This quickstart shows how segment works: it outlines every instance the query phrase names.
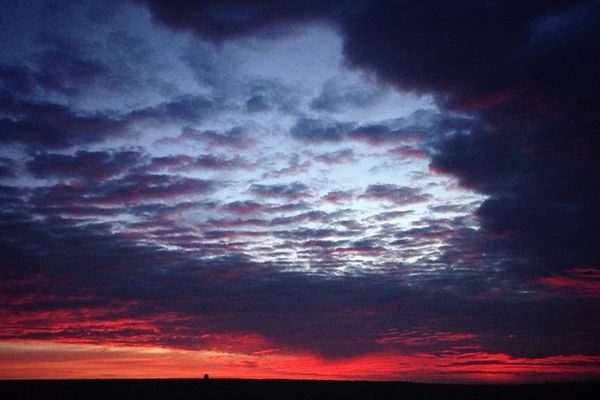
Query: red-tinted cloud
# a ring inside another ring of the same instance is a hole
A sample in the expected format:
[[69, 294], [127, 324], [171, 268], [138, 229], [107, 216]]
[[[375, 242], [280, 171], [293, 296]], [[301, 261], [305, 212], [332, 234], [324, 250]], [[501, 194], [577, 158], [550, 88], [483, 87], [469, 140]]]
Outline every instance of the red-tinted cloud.
[[[273, 348], [246, 354], [214, 351], [206, 353], [202, 352], [179, 351], [150, 347], [116, 347], [54, 344], [45, 342], [40, 344], [24, 343], [1, 343], [0, 347], [8, 363], [0, 371], [0, 377], [4, 379], [43, 378], [147, 378], [151, 377], [198, 378], [198, 371], [209, 372], [213, 378], [272, 378], [337, 379], [400, 380], [405, 381], [518, 383], [538, 380], [542, 377], [547, 380], [556, 381], [575, 379], [582, 380], [595, 376], [598, 372], [597, 357], [580, 355], [539, 358], [514, 358], [501, 353], [474, 352], [461, 354], [446, 354], [435, 356], [425, 354], [379, 353], [339, 360], [327, 360], [304, 353], [286, 353]], [[239, 337], [234, 340], [257, 342], [253, 337]]]
[[593, 268], [576, 268], [565, 271], [565, 275], [551, 275], [540, 279], [539, 283], [552, 289], [563, 292], [572, 293], [579, 296], [594, 298], [600, 298], [600, 270]]

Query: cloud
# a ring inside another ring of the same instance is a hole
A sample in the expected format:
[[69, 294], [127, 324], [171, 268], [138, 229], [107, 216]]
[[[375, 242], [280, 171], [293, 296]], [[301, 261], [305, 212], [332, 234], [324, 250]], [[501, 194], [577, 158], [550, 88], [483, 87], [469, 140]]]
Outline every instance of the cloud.
[[[174, 171], [205, 170], [228, 170], [245, 167], [246, 163], [239, 158], [228, 159], [207, 155], [193, 157], [185, 155], [158, 157], [151, 158], [137, 151], [91, 151], [79, 150], [73, 154], [45, 153], [38, 154], [26, 163], [27, 170], [35, 177], [41, 179], [55, 178], [61, 181], [54, 186], [40, 187], [34, 200], [54, 206], [65, 205], [86, 204], [131, 202], [137, 195], [140, 201], [168, 198], [172, 196], [182, 196], [196, 192], [203, 193], [214, 190], [211, 181], [188, 178], [176, 175], [158, 174], [146, 174], [145, 170], [153, 171], [162, 170]], [[68, 181], [75, 178], [75, 182]]]
[[386, 92], [383, 88], [366, 86], [356, 84], [349, 86], [344, 86], [342, 83], [335, 80], [329, 80], [325, 82], [319, 95], [310, 102], [310, 108], [317, 111], [334, 112], [338, 112], [352, 108], [360, 108], [375, 105], [383, 96]]
[[[496, 296], [483, 295], [500, 286], [485, 271], [464, 269], [456, 262], [422, 260], [425, 270], [439, 269], [441, 265], [454, 269], [451, 274], [417, 274], [409, 266], [395, 263], [387, 274], [355, 274], [323, 275], [293, 271], [294, 265], [276, 261], [275, 256], [262, 263], [232, 251], [243, 248], [243, 240], [265, 240], [265, 232], [254, 229], [268, 227], [273, 221], [234, 223], [215, 221], [209, 226], [180, 227], [172, 221], [152, 218], [136, 223], [126, 220], [116, 224], [58, 217], [48, 214], [32, 219], [21, 197], [41, 197], [53, 188], [29, 189], [0, 188], [0, 250], [2, 254], [0, 291], [0, 315], [6, 316], [0, 335], [3, 340], [43, 340], [103, 344], [145, 344], [179, 349], [226, 351], [229, 345], [243, 352], [246, 347], [225, 340], [222, 344], [207, 339], [226, 332], [234, 336], [254, 335], [263, 338], [265, 347], [307, 352], [332, 360], [380, 351], [406, 351], [408, 342], [419, 352], [444, 352], [451, 343], [460, 344], [471, 334], [484, 349], [517, 357], [533, 357], [593, 352], [598, 331], [588, 323], [595, 305], [578, 303], [577, 307], [556, 296], [537, 298], [512, 295]], [[302, 227], [303, 223], [318, 221], [332, 227], [337, 214], [312, 211], [289, 216], [285, 223], [301, 226], [269, 232], [269, 238], [300, 242], [297, 246], [284, 241], [281, 249], [294, 249], [311, 267], [351, 269], [351, 263], [338, 261], [360, 256], [363, 263], [388, 251], [386, 242], [390, 234], [369, 238], [340, 226], [340, 229]], [[109, 196], [119, 192], [121, 201], [134, 198], [134, 193], [148, 199], [167, 200], [181, 177], [134, 176], [113, 179], [77, 192], [63, 185], [54, 193], [66, 196], [65, 206], [80, 203], [114, 203]], [[454, 234], [406, 230], [403, 237], [469, 238], [457, 225]], [[249, 202], [222, 205], [235, 214], [259, 209], [255, 203]], [[173, 211], [199, 208], [183, 201], [160, 209]], [[564, 337], [574, 330], [582, 332], [577, 341], [564, 343]], [[528, 288], [544, 295], [547, 285], [535, 282]], [[451, 221], [442, 221], [433, 230], [451, 231]], [[48, 203], [58, 207], [62, 202], [55, 197]], [[435, 226], [432, 222], [422, 221], [423, 226]], [[143, 207], [137, 198], [132, 205]], [[280, 250], [274, 243], [273, 254]]]
[[388, 201], [398, 205], [403, 205], [422, 202], [426, 201], [431, 196], [423, 193], [418, 189], [411, 187], [400, 186], [392, 184], [372, 184], [367, 187], [364, 193], [359, 196], [359, 198], [378, 201]]
[[[135, 151], [79, 149], [140, 130], [176, 123], [188, 127], [171, 141], [227, 149], [245, 149], [245, 133], [193, 129], [223, 104], [208, 96], [180, 96], [128, 111], [91, 112], [35, 95], [43, 90], [70, 94], [101, 79], [102, 69], [94, 69], [92, 57], [69, 57], [63, 65], [47, 71], [66, 80], [44, 89], [36, 67], [6, 66], [0, 67], [0, 143], [27, 146], [25, 169], [35, 177], [59, 181], [0, 187], [0, 338], [5, 341], [36, 340], [237, 352], [277, 351], [314, 355], [329, 362], [381, 362], [370, 354], [430, 355], [428, 360], [451, 360], [444, 372], [457, 373], [468, 367], [493, 374], [499, 364], [521, 377], [525, 366], [571, 371], [582, 365], [593, 370], [600, 335], [597, 312], [599, 190], [598, 184], [598, 2], [366, 2], [232, 2], [182, 4], [157, 1], [146, 2], [154, 18], [164, 25], [220, 41], [318, 18], [337, 25], [344, 41], [346, 63], [366, 69], [399, 89], [432, 94], [440, 111], [421, 111], [402, 119], [365, 125], [299, 116], [289, 134], [301, 142], [331, 145], [356, 140], [375, 146], [386, 145], [391, 153], [405, 157], [430, 156], [432, 171], [453, 175], [462, 186], [485, 196], [475, 215], [447, 201], [409, 212], [390, 211], [366, 218], [359, 212], [325, 212], [306, 200], [314, 194], [306, 182], [249, 185], [247, 192], [255, 200], [216, 200], [208, 197], [228, 183], [176, 175], [179, 167], [226, 171], [229, 159], [213, 154], [146, 156]], [[319, 201], [341, 202], [351, 198], [387, 202], [396, 208], [433, 199], [425, 192], [396, 183], [370, 185], [363, 191], [331, 191]], [[258, 113], [278, 107], [270, 89], [245, 89], [237, 104], [244, 110]], [[22, 165], [12, 159], [0, 159], [0, 176], [13, 177]], [[324, 163], [350, 159], [352, 154], [343, 150], [316, 155]], [[320, 108], [335, 109], [348, 98], [320, 98]], [[303, 166], [301, 158], [291, 158], [281, 176]], [[145, 169], [152, 161], [159, 170]]]
[[[488, 196], [478, 213], [485, 235], [504, 237], [503, 247], [517, 259], [526, 259], [529, 271], [571, 268], [574, 262], [579, 266], [600, 264], [600, 255], [591, 241], [599, 212], [599, 192], [590, 185], [598, 168], [597, 157], [591, 157], [598, 143], [593, 132], [597, 124], [598, 84], [596, 77], [600, 61], [597, 55], [599, 7], [595, 1], [510, 3], [465, 1], [443, 4], [436, 2], [326, 2], [322, 5], [305, 3], [301, 6], [286, 2], [271, 9], [260, 3], [245, 8], [231, 3], [223, 3], [220, 15], [211, 4], [193, 7], [194, 12], [181, 13], [164, 2], [155, 1], [148, 5], [156, 19], [173, 28], [190, 30], [199, 36], [219, 41], [251, 34], [268, 27], [311, 19], [325, 19], [338, 26], [344, 41], [344, 57], [349, 65], [373, 72], [379, 79], [400, 89], [433, 94], [444, 113], [460, 111], [467, 114], [473, 124], [468, 130], [456, 130], [430, 138], [433, 169], [456, 175], [464, 185]], [[299, 120], [290, 133], [297, 139], [309, 142], [340, 142], [353, 127], [339, 122], [329, 123], [304, 118]], [[373, 144], [385, 142], [408, 131], [374, 125], [354, 129], [353, 136]], [[234, 24], [226, 16], [249, 16]]]
[[35, 91], [37, 85], [36, 80], [31, 70], [24, 66], [0, 64], [0, 88], [7, 93], [13, 93], [21, 95], [30, 94]]
[[246, 107], [247, 111], [252, 112], [259, 112], [268, 110], [270, 107], [269, 103], [267, 101], [263, 95], [254, 95], [247, 100], [246, 101]]
[[300, 155], [294, 153], [289, 159], [288, 166], [278, 169], [269, 171], [263, 174], [263, 179], [266, 178], [273, 177], [278, 178], [284, 176], [291, 176], [300, 174], [308, 171], [312, 164], [311, 160], [306, 160], [300, 161], [301, 159]]
[[129, 124], [147, 126], [159, 126], [169, 123], [179, 123], [186, 124], [197, 123], [204, 117], [208, 115], [213, 108], [214, 104], [212, 100], [202, 95], [183, 95], [156, 105], [142, 108], [129, 112], [123, 119]]
[[575, 293], [577, 295], [585, 297], [596, 298], [600, 298], [600, 274], [598, 270], [594, 268], [574, 268], [576, 269], [567, 270], [565, 275], [552, 275], [539, 279], [540, 284], [554, 288], [558, 290], [562, 290]]
[[[458, 4], [440, 5], [434, 2], [414, 4], [376, 2], [365, 5], [361, 13], [356, 13], [343, 23], [345, 36], [345, 53], [351, 64], [375, 71], [381, 78], [400, 86], [421, 91], [442, 92], [457, 99], [492, 98], [501, 93], [524, 86], [539, 89], [564, 85], [549, 78], [565, 74], [564, 78], [582, 83], [582, 77], [591, 72], [592, 63], [571, 57], [587, 46], [593, 45], [593, 31], [589, 29], [597, 18], [597, 5], [592, 2], [583, 2], [578, 5], [556, 2], [534, 2], [526, 4], [515, 4], [505, 7], [500, 23], [497, 17], [499, 3], [480, 4], [476, 2], [465, 1]], [[526, 45], [532, 38], [540, 36], [539, 23], [552, 15], [561, 25], [560, 31], [578, 32], [568, 39], [573, 47], [544, 48], [546, 41]], [[563, 61], [545, 67], [539, 75], [527, 75], [558, 56]], [[585, 9], [588, 16], [578, 20], [568, 16], [577, 8]], [[362, 22], [366, 20], [376, 22], [377, 29], [372, 29]], [[571, 30], [576, 23], [583, 24], [582, 28]], [[372, 45], [381, 42], [381, 47]]]
[[37, 188], [33, 190], [34, 197], [31, 201], [40, 206], [109, 205], [130, 204], [153, 200], [167, 200], [185, 196], [200, 195], [212, 192], [216, 189], [214, 181], [160, 174], [133, 173], [128, 175], [103, 182], [91, 182], [82, 185], [78, 182], [72, 183], [61, 183], [51, 186]]
[[219, 148], [217, 147], [236, 149], [246, 149], [252, 142], [251, 138], [242, 127], [235, 127], [223, 132], [212, 130], [198, 130], [188, 127], [184, 127], [181, 132], [180, 135], [174, 138], [168, 137], [159, 139], [154, 143], [159, 144], [180, 144], [188, 142], [196, 142], [205, 144], [211, 148]]
[[139, 166], [143, 157], [141, 153], [136, 151], [88, 151], [80, 150], [72, 155], [53, 153], [43, 153], [37, 155], [26, 164], [27, 170], [33, 175], [38, 178], [69, 178], [88, 179], [105, 180], [115, 175], [121, 174]]
[[337, 11], [337, 1], [312, 1], [299, 3], [293, 2], [282, 2], [275, 4], [260, 3], [248, 4], [228, 0], [219, 4], [207, 3], [200, 3], [183, 7], [179, 4], [174, 4], [167, 1], [155, 0], [139, 1], [145, 3], [156, 20], [173, 29], [182, 29], [189, 30], [200, 37], [209, 38], [216, 41], [262, 32], [263, 34], [285, 32], [282, 28], [287, 23], [318, 18], [323, 14], [329, 14]]
[[[91, 4], [80, 4], [76, 7], [61, 7], [51, 8], [39, 3], [38, 8], [47, 8], [43, 12], [47, 14], [47, 22], [36, 26], [37, 33], [33, 34], [31, 26], [23, 22], [20, 27], [20, 34], [28, 39], [21, 50], [25, 52], [18, 62], [6, 62], [0, 66], [0, 87], [20, 98], [51, 99], [63, 105], [65, 98], [75, 102], [82, 100], [89, 104], [99, 102], [92, 93], [103, 96], [112, 95], [114, 102], [119, 103], [121, 97], [137, 97], [132, 103], [140, 103], [140, 99], [164, 91], [170, 84], [160, 78], [150, 77], [157, 67], [150, 47], [147, 42], [128, 30], [118, 28], [119, 22], [110, 34], [106, 34], [106, 27], [100, 23], [100, 16], [105, 10], [91, 10]], [[88, 34], [83, 38], [74, 33], [79, 29], [86, 29]], [[121, 4], [110, 11], [115, 15], [121, 13], [123, 9]], [[35, 6], [21, 12], [36, 13]], [[85, 17], [86, 9], [95, 17], [91, 19]], [[98, 42], [108, 38], [109, 43], [98, 46]], [[96, 45], [89, 44], [96, 39]], [[71, 27], [63, 30], [64, 25]]]
[[376, 215], [373, 218], [378, 221], [388, 221], [394, 219], [403, 217], [409, 214], [413, 213], [414, 212], [409, 210], [407, 211], [393, 211], [383, 212]]
[[15, 165], [14, 161], [8, 158], [0, 157], [0, 179], [3, 178], [8, 178], [15, 177]]
[[[458, 114], [454, 112], [439, 112], [428, 110], [417, 110], [408, 116], [378, 123], [370, 123], [361, 125], [351, 122], [340, 122], [323, 119], [299, 118], [296, 123], [290, 130], [290, 134], [296, 139], [303, 142], [314, 143], [340, 142], [344, 140], [352, 140], [364, 142], [374, 146], [403, 143], [411, 144], [415, 151], [413, 156], [417, 150], [424, 154], [428, 154], [432, 139], [445, 135], [456, 133], [469, 133], [478, 126], [478, 121], [472, 117]], [[408, 144], [403, 146], [396, 149], [409, 149]]]
[[348, 130], [352, 128], [353, 125], [349, 123], [335, 122], [330, 122], [322, 120], [301, 117], [290, 130], [291, 135], [295, 138], [301, 141], [318, 143], [325, 142], [337, 142], [341, 141]]
[[57, 41], [41, 52], [34, 56], [34, 60], [38, 70], [35, 76], [37, 83], [45, 90], [61, 93], [69, 95], [78, 94], [87, 87], [91, 86], [109, 75], [109, 68], [102, 61], [88, 57], [84, 57], [78, 49], [74, 48], [72, 43], [68, 43], [64, 41]]
[[20, 100], [7, 93], [0, 93], [0, 112], [2, 116], [0, 120], [0, 129], [4, 132], [0, 136], [0, 142], [7, 144], [17, 143], [44, 148], [54, 149], [89, 143], [98, 142], [108, 137], [120, 135], [124, 127], [123, 121], [114, 116], [99, 113], [93, 114], [80, 113], [65, 106], [43, 101], [39, 102]]
[[276, 110], [283, 113], [294, 113], [298, 109], [299, 101], [296, 88], [289, 87], [278, 81], [262, 79], [253, 79], [246, 83], [242, 83], [243, 91], [248, 93], [245, 102], [245, 107], [246, 111], [253, 113], [265, 112], [271, 110]]
[[290, 216], [278, 217], [273, 218], [269, 223], [272, 226], [286, 225], [295, 224], [302, 222], [317, 222], [326, 223], [331, 221], [330, 215], [323, 211], [318, 211], [314, 210]]
[[[429, 153], [430, 140], [446, 135], [457, 133], [470, 133], [478, 124], [477, 120], [467, 116], [449, 112], [443, 112], [427, 110], [417, 110], [408, 116], [383, 123], [368, 124], [359, 126], [348, 132], [348, 137], [355, 140], [362, 141], [374, 146], [379, 146], [388, 144], [407, 143], [412, 145], [415, 150], [420, 150], [425, 153]], [[397, 150], [403, 147], [396, 147]]]
[[153, 170], [170, 170], [177, 171], [204, 170], [227, 171], [248, 167], [249, 165], [245, 160], [240, 157], [226, 158], [220, 156], [216, 156], [208, 154], [196, 156], [181, 155], [157, 157], [153, 157], [148, 167]]
[[[501, 239], [495, 248], [509, 258], [526, 262], [514, 262], [516, 272], [533, 274], [600, 263], [600, 254], [590, 240], [600, 210], [597, 206], [600, 192], [588, 184], [594, 180], [591, 171], [598, 171], [598, 161], [589, 151], [599, 146], [592, 133], [598, 117], [592, 111], [598, 107], [598, 81], [594, 78], [600, 62], [596, 55], [599, 37], [597, 27], [600, 11], [597, 2], [534, 2], [505, 5], [495, 2], [466, 2], [439, 5], [435, 2], [404, 3], [366, 2], [363, 10], [342, 22], [347, 60], [352, 65], [370, 70], [382, 79], [400, 88], [432, 93], [437, 96], [439, 105], [447, 109], [470, 113], [477, 122], [469, 132], [457, 132], [434, 139], [432, 167], [458, 177], [463, 185], [489, 196], [478, 212], [484, 235]], [[498, 19], [499, 6], [504, 11]]]
[[230, 213], [241, 215], [247, 215], [256, 213], [261, 211], [265, 209], [265, 205], [249, 200], [244, 201], [236, 201], [223, 205], [222, 209]]
[[288, 184], [274, 184], [270, 185], [260, 184], [252, 184], [249, 189], [249, 192], [259, 197], [268, 198], [283, 198], [289, 201], [312, 196], [310, 188], [306, 185], [300, 182], [293, 182]]
[[314, 156], [314, 160], [329, 165], [346, 163], [355, 161], [355, 157], [354, 152], [351, 148], [345, 148], [347, 149], [342, 149], [331, 152], [324, 153], [318, 154]]
[[136, 129], [161, 126], [170, 123], [196, 123], [208, 114], [213, 107], [213, 102], [203, 96], [183, 96], [149, 107], [145, 107], [122, 114], [111, 112], [85, 112], [60, 104], [44, 101], [21, 100], [4, 91], [0, 96], [0, 127], [3, 133], [0, 137], [0, 142], [7, 144], [20, 144], [48, 149], [59, 149], [100, 142], [106, 139], [122, 136]]
[[324, 201], [334, 203], [342, 203], [347, 202], [353, 199], [354, 196], [352, 192], [346, 191], [341, 191], [337, 190], [339, 191], [331, 191], [329, 192], [321, 198]]
[[409, 146], [404, 145], [400, 145], [388, 150], [387, 154], [400, 158], [410, 158], [425, 159], [429, 157], [426, 151], [422, 150]]
[[92, 86], [107, 78], [110, 72], [108, 67], [101, 61], [84, 56], [80, 50], [74, 47], [73, 43], [58, 40], [44, 43], [45, 48], [33, 55], [29, 63], [32, 67], [22, 64], [0, 64], [0, 87], [8, 92], [20, 95], [27, 95], [47, 93], [57, 93], [70, 96], [79, 95], [83, 90]]

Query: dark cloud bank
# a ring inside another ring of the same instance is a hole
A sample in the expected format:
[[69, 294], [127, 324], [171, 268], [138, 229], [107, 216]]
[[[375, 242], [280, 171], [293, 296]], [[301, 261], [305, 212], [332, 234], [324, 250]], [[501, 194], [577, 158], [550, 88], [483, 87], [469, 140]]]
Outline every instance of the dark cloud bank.
[[[136, 1], [149, 9], [157, 23], [219, 42], [250, 35], [284, 33], [286, 26], [316, 20], [340, 28], [347, 65], [371, 71], [381, 80], [400, 89], [433, 94], [443, 113], [465, 113], [473, 122], [468, 128], [427, 140], [432, 171], [456, 176], [461, 184], [487, 196], [475, 214], [482, 228], [478, 231], [454, 221], [453, 240], [440, 259], [430, 263], [445, 273], [422, 275], [408, 286], [401, 273], [402, 264], [388, 267], [396, 274], [334, 277], [279, 271], [274, 262], [259, 263], [229, 249], [229, 256], [202, 258], [216, 249], [179, 252], [135, 242], [135, 235], [112, 234], [110, 224], [77, 222], [55, 212], [58, 206], [117, 213], [116, 207], [132, 207], [141, 197], [150, 201], [215, 191], [215, 182], [135, 171], [125, 176], [119, 175], [143, 162], [141, 153], [77, 152], [71, 156], [39, 152], [25, 165], [28, 172], [42, 179], [72, 174], [83, 179], [86, 186], [47, 186], [27, 192], [11, 186], [0, 186], [0, 245], [3, 300], [7, 323], [0, 338], [16, 339], [82, 338], [76, 326], [53, 334], [39, 326], [34, 314], [80, 307], [97, 310], [96, 320], [106, 320], [133, 315], [152, 321], [148, 343], [187, 348], [203, 347], [196, 338], [204, 332], [258, 332], [283, 349], [307, 349], [327, 357], [348, 356], [377, 350], [403, 348], [401, 344], [378, 341], [379, 335], [391, 329], [400, 331], [425, 324], [432, 331], [471, 332], [483, 349], [521, 357], [598, 353], [598, 297], [542, 289], [543, 278], [600, 268], [600, 156], [600, 4], [595, 1], [314, 1], [199, 1]], [[39, 77], [24, 70], [4, 68], [0, 72], [2, 78], [0, 140], [50, 150], [94, 142], [139, 123], [157, 124], [166, 119], [198, 120], [212, 105], [204, 98], [185, 98], [121, 115], [82, 115], [66, 107], [24, 99]], [[305, 141], [339, 141], [369, 133], [350, 126], [327, 127], [305, 118], [290, 132]], [[309, 188], [298, 182], [287, 185], [252, 185], [247, 192], [257, 198], [298, 200], [311, 196]], [[420, 201], [422, 195], [413, 189], [389, 185], [371, 185], [362, 196], [403, 204]], [[446, 228], [433, 225], [395, 234], [399, 245], [408, 234], [426, 239]], [[240, 216], [259, 211], [258, 203], [249, 201], [221, 206]], [[97, 340], [143, 336], [143, 332], [102, 330]], [[82, 68], [84, 81], [102, 73], [102, 69], [69, 61], [65, 68]], [[342, 243], [353, 250], [378, 248], [377, 237], [367, 241]], [[219, 159], [178, 160], [205, 168], [218, 168]], [[0, 176], [11, 178], [16, 168], [11, 160], [0, 160]], [[341, 247], [306, 231], [311, 245]], [[151, 319], [162, 312], [190, 317], [186, 320]], [[444, 346], [437, 342], [419, 347], [420, 351], [442, 352]], [[189, 232], [173, 230], [158, 233], [183, 240]], [[341, 201], [353, 194], [330, 193], [325, 201]], [[160, 216], [160, 205], [147, 204], [145, 211]], [[80, 168], [82, 162], [95, 165], [93, 174]], [[24, 311], [34, 316], [27, 321], [14, 317]], [[42, 222], [32, 217], [35, 212], [48, 217]], [[215, 142], [225, 138], [208, 131]]]

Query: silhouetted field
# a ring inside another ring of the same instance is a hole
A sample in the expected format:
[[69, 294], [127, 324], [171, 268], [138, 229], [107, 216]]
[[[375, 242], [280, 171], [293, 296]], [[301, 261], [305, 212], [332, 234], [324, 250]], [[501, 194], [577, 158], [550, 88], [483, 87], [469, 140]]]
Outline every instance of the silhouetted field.
[[105, 400], [154, 399], [298, 399], [397, 399], [401, 400], [426, 399], [430, 400], [471, 399], [483, 400], [504, 399], [582, 399], [597, 398], [600, 383], [562, 383], [519, 385], [458, 385], [387, 382], [339, 381], [266, 380], [212, 379], [208, 381], [187, 379], [146, 379], [142, 380], [49, 380], [27, 381], [0, 381], [0, 398], [9, 400], [32, 399], [101, 399]]

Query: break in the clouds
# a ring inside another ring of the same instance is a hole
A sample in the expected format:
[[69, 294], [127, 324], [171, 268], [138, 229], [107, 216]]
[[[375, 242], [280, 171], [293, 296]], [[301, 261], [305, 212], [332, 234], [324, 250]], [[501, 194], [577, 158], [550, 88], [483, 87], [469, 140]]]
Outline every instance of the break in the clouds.
[[[0, 10], [0, 235], [0, 356], [13, 361], [12, 369], [0, 368], [0, 377], [100, 377], [112, 366], [123, 376], [195, 376], [201, 368], [219, 376], [464, 381], [530, 381], [597, 378], [599, 374], [598, 317], [600, 253], [597, 246], [600, 211], [598, 123], [600, 8], [597, 1], [420, 1], [341, 1], [221, 2], [125, 1], [107, 7], [99, 2], [43, 1], [28, 3], [13, 2]], [[87, 361], [88, 371], [72, 361], [74, 352]], [[171, 369], [162, 372], [155, 364], [158, 359]], [[141, 367], [131, 359], [155, 360]], [[109, 347], [114, 358], [99, 355]]]

